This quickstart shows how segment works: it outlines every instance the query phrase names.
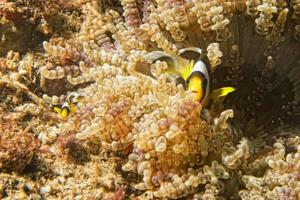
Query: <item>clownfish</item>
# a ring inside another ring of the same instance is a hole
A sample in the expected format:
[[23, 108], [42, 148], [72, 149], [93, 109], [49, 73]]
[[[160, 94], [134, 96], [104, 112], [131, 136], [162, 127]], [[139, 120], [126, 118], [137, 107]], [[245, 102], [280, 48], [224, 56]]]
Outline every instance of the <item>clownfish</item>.
[[[179, 50], [178, 55], [174, 55], [168, 54], [162, 51], [154, 51], [149, 53], [145, 55], [145, 59], [151, 64], [157, 61], [157, 60], [164, 61], [168, 64], [168, 68], [166, 71], [170, 76], [170, 77], [174, 78], [177, 84], [182, 84], [186, 90], [191, 91], [194, 95], [195, 100], [200, 102], [204, 106], [208, 104], [209, 99], [216, 100], [227, 95], [232, 92], [235, 91], [235, 87], [224, 87], [217, 89], [212, 89], [212, 75], [209, 62], [206, 56], [203, 55], [201, 49], [196, 47], [190, 47]], [[136, 71], [155, 77], [151, 73], [149, 65], [147, 70], [145, 65], [137, 65]]]
[[76, 104], [83, 99], [83, 96], [80, 95], [76, 93], [71, 92], [66, 98], [66, 102], [62, 103], [64, 104], [51, 105], [52, 109], [63, 119], [68, 119], [66, 118], [70, 115], [73, 115], [76, 111]]
[[75, 112], [75, 106], [74, 104], [70, 104], [67, 102], [66, 102], [61, 105], [52, 105], [52, 109], [57, 113], [58, 113], [61, 118], [66, 119], [70, 114], [74, 114]]

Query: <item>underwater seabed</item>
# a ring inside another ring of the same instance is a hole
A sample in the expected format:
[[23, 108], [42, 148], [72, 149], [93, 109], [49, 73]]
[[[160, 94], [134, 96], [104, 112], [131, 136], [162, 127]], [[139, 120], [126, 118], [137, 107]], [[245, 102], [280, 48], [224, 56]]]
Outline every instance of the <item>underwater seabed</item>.
[[[243, 199], [300, 200], [300, 0], [207, 0], [122, 0], [118, 1], [96, 0], [36, 0], [0, 1], [0, 56], [0, 158], [0, 199], [105, 199], [110, 200], [133, 199]], [[170, 55], [179, 55], [180, 48], [197, 47], [202, 49], [201, 58], [211, 70], [212, 89], [229, 86], [237, 89], [226, 96], [205, 104], [196, 100], [193, 93], [174, 81], [169, 72], [170, 64], [162, 59], [150, 64], [147, 58], [148, 53], [159, 50]]]

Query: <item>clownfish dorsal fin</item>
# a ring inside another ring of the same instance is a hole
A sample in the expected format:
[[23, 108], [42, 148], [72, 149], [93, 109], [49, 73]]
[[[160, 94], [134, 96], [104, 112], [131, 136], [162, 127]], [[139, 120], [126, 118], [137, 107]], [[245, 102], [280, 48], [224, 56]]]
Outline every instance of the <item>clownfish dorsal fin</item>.
[[169, 65], [174, 65], [175, 61], [172, 55], [169, 54], [162, 51], [153, 51], [151, 52], [146, 54], [144, 57], [148, 62], [153, 63], [158, 60], [163, 61], [164, 61]]
[[210, 98], [214, 100], [220, 99], [218, 98], [220, 97], [226, 96], [230, 93], [235, 91], [236, 89], [233, 87], [221, 87], [223, 88], [219, 88], [214, 90], [213, 89], [210, 95]]
[[166, 62], [168, 65], [168, 69], [165, 71], [169, 74], [185, 74], [186, 72], [186, 68], [189, 64], [189, 61], [177, 55], [169, 54], [162, 51], [154, 51], [145, 55], [144, 57], [148, 62], [153, 63], [158, 60]]
[[[176, 61], [174, 57], [171, 55], [162, 51], [153, 51], [151, 52], [146, 54], [144, 57], [146, 60], [147, 61], [152, 64], [153, 63], [157, 61], [157, 60], [166, 62], [168, 66], [168, 69], [166, 71], [167, 73], [172, 74], [176, 74], [177, 72], [175, 68]], [[150, 70], [150, 65], [149, 68]]]
[[202, 49], [201, 49], [197, 47], [189, 47], [181, 49], [178, 51], [178, 55], [179, 55], [184, 58], [189, 60], [193, 60], [195, 61], [199, 59], [202, 53]]

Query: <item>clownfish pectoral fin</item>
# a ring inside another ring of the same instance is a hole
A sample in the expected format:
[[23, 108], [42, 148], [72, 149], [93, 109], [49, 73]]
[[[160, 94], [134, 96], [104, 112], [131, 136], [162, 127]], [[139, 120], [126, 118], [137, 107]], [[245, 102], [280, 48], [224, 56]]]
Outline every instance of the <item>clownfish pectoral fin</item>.
[[233, 87], [221, 87], [223, 88], [216, 89], [212, 91], [210, 97], [214, 100], [220, 99], [218, 98], [221, 97], [228, 95], [230, 93], [235, 91], [236, 89]]

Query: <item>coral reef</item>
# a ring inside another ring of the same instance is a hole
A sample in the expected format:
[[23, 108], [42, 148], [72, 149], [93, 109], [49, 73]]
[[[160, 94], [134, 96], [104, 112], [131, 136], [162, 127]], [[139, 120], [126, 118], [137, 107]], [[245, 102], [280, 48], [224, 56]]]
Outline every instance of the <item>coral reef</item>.
[[[39, 1], [22, 0], [12, 1], [0, 1], [1, 30], [0, 87], [0, 198], [8, 199], [178, 199], [300, 199], [300, 140], [299, 136], [300, 58], [300, 1], [250, 0], [170, 0], [123, 0], [119, 1], [93, 0], [67, 1], [63, 0]], [[237, 90], [224, 98], [219, 98], [204, 105], [194, 100], [194, 94], [175, 82], [168, 73], [168, 63], [160, 60], [149, 64], [145, 56], [149, 51], [160, 50], [170, 54], [178, 54], [179, 50], [186, 47], [198, 47], [202, 49], [202, 57], [211, 68], [214, 88], [221, 86], [234, 86]]]

